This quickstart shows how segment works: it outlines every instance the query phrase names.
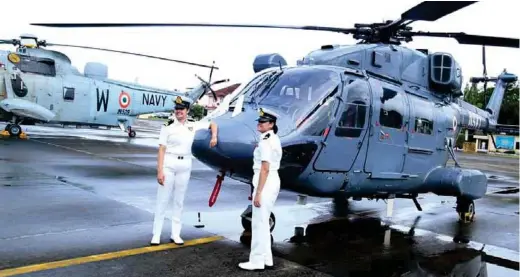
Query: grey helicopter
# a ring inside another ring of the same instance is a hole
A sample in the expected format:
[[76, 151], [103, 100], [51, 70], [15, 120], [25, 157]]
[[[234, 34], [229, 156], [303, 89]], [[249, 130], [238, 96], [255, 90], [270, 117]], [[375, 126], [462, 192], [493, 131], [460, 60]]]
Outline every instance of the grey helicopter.
[[[33, 23], [38, 26], [73, 28], [139, 27], [219, 27], [274, 28], [336, 32], [353, 35], [359, 42], [352, 45], [326, 45], [309, 53], [294, 66], [288, 66], [286, 60], [279, 54], [261, 54], [254, 59], [253, 66], [256, 75], [238, 88], [226, 108], [212, 118], [219, 126], [217, 147], [209, 148], [210, 130], [199, 130], [191, 150], [197, 159], [219, 172], [216, 183], [209, 199], [209, 206], [214, 205], [225, 176], [252, 186], [252, 155], [259, 138], [256, 132], [256, 120], [260, 112], [266, 108], [278, 114], [277, 126], [283, 149], [283, 156], [279, 171], [282, 189], [309, 196], [329, 198], [339, 201], [370, 199], [377, 200], [411, 199], [419, 211], [423, 211], [417, 199], [418, 195], [427, 193], [456, 197], [456, 211], [461, 222], [471, 224], [475, 215], [475, 200], [483, 197], [487, 190], [487, 176], [481, 171], [462, 167], [458, 164], [454, 150], [455, 140], [463, 128], [491, 132], [495, 131], [502, 102], [507, 86], [517, 81], [517, 76], [505, 70], [496, 77], [471, 78], [472, 82], [496, 82], [494, 91], [485, 109], [480, 109], [464, 101], [462, 89], [463, 78], [462, 69], [450, 53], [440, 52], [431, 53], [426, 49], [412, 49], [402, 45], [417, 36], [452, 38], [462, 44], [519, 48], [519, 39], [453, 33], [412, 31], [410, 24], [416, 21], [434, 21], [474, 3], [474, 1], [426, 1], [404, 12], [398, 20], [367, 24], [355, 24], [353, 28], [310, 26], [216, 24], [202, 23]], [[250, 204], [241, 215], [243, 228], [250, 231], [252, 210]], [[272, 232], [277, 220], [272, 212], [270, 219]], [[447, 166], [450, 158], [455, 162], [455, 166]]]
[[[161, 112], [172, 112], [175, 98], [180, 95], [188, 98], [194, 103], [210, 91], [216, 96], [211, 86], [228, 80], [219, 80], [211, 83], [211, 77], [214, 69], [220, 69], [214, 65], [207, 65], [123, 51], [85, 46], [49, 43], [29, 34], [22, 34], [19, 39], [0, 39], [0, 44], [11, 44], [17, 47], [15, 52], [0, 50], [0, 119], [9, 122], [1, 134], [13, 137], [27, 137], [20, 126], [24, 122], [54, 123], [66, 125], [82, 125], [118, 127], [132, 138], [136, 136], [136, 132], [131, 127], [137, 115]], [[126, 54], [202, 67], [210, 69], [208, 82], [195, 74], [200, 81], [199, 85], [187, 91], [166, 90], [132, 83], [108, 79], [108, 66], [102, 63], [94, 62], [86, 62], [83, 75], [71, 64], [71, 60], [63, 53], [43, 48], [48, 46], [73, 47]]]

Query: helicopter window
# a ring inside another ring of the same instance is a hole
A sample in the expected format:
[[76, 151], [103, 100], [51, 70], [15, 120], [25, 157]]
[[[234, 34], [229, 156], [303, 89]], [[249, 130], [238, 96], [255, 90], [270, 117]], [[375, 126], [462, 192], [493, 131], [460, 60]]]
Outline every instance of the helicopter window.
[[335, 133], [336, 136], [341, 137], [359, 137], [364, 127], [365, 123], [365, 119], [367, 107], [366, 104], [360, 101], [355, 101], [352, 103], [347, 103], [346, 108], [343, 112], [338, 123]]
[[399, 110], [399, 109], [403, 107], [404, 103], [403, 98], [402, 100], [402, 95], [395, 91], [383, 87], [383, 95], [380, 99], [382, 103], [382, 108], [380, 109], [380, 113], [379, 120], [381, 125], [387, 127], [398, 129], [402, 127], [403, 118]]
[[254, 96], [261, 98], [259, 104], [263, 106], [268, 106], [275, 107], [284, 117], [293, 122], [297, 122], [309, 113], [322, 98], [337, 89], [341, 81], [339, 74], [333, 71], [322, 69], [295, 68], [288, 70], [284, 70], [283, 74], [279, 75], [269, 87], [268, 91], [261, 91], [261, 93]]
[[74, 99], [74, 95], [75, 89], [73, 88], [63, 88], [63, 99], [66, 100], [73, 101]]
[[21, 56], [19, 65], [19, 69], [23, 72], [25, 72], [37, 74], [49, 76], [56, 76], [55, 65], [54, 60], [47, 58], [42, 58], [25, 56]]
[[433, 130], [433, 122], [430, 120], [422, 118], [417, 118], [416, 116], [415, 121], [415, 132], [418, 133], [426, 134], [431, 135]]

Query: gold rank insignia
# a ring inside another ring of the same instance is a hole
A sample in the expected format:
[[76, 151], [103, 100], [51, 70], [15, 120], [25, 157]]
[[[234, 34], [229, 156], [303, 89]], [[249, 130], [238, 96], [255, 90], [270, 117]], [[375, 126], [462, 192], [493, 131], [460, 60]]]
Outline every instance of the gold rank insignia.
[[264, 112], [262, 108], [259, 109], [259, 114], [260, 116], [264, 116]]
[[182, 100], [180, 96], [177, 96], [176, 101], [175, 99], [175, 103], [180, 104], [182, 104]]

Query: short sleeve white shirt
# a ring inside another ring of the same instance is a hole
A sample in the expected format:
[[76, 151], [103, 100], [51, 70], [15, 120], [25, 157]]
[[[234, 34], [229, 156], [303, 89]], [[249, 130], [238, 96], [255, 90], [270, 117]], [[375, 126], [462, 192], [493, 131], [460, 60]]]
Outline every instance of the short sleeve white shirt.
[[254, 159], [253, 170], [260, 170], [261, 168], [262, 161], [266, 161], [269, 162], [269, 170], [272, 171], [278, 170], [280, 166], [282, 155], [282, 149], [280, 139], [272, 130], [260, 135], [260, 139], [258, 145], [254, 151]]
[[167, 126], [162, 126], [159, 137], [159, 145], [163, 145], [166, 146], [166, 153], [175, 155], [184, 156], [192, 156], [191, 149], [195, 134], [197, 130], [205, 129], [209, 128], [209, 122], [202, 121], [194, 122], [185, 121], [184, 125], [177, 120], [176, 119], [173, 123]]

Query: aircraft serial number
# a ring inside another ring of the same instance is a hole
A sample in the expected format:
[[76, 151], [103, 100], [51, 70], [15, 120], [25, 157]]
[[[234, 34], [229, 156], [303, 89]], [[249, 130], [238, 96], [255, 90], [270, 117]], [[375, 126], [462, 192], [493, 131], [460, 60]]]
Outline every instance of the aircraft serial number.
[[117, 114], [120, 115], [130, 115], [131, 110], [127, 109], [118, 109]]

